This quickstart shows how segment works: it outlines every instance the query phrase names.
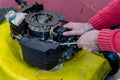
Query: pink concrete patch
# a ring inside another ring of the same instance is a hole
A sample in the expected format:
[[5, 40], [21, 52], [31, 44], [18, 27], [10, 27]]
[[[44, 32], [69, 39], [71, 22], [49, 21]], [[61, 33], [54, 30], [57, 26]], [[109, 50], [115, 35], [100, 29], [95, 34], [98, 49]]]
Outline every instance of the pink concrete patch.
[[[66, 17], [67, 20], [72, 21], [86, 22], [89, 18], [96, 14], [97, 12], [98, 11], [107, 5], [108, 5], [109, 2], [113, 0], [26, 0], [29, 4], [33, 4], [35, 2], [43, 3], [46, 10], [52, 10], [58, 12], [62, 14]], [[11, 7], [9, 6], [17, 8], [17, 5], [14, 0], [0, 0], [0, 7]]]

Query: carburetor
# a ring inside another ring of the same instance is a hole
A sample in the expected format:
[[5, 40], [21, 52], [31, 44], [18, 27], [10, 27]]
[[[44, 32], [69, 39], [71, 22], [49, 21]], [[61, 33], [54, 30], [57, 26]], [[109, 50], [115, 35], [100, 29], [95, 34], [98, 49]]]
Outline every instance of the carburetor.
[[[15, 11], [7, 12], [9, 13], [5, 16], [10, 16], [6, 18], [8, 18], [11, 24], [10, 29], [11, 27], [11, 34], [13, 38], [13, 39], [17, 39], [22, 49], [23, 57], [24, 61], [30, 65], [32, 66], [39, 67], [42, 69], [46, 69], [47, 70], [51, 69], [58, 64], [63, 62], [73, 57], [73, 56], [79, 49], [76, 44], [77, 38], [79, 37], [75, 36], [67, 36], [67, 37], [62, 35], [63, 32], [68, 30], [69, 29], [64, 29], [62, 26], [68, 22], [65, 19], [64, 21], [64, 16], [58, 13], [51, 11], [49, 11], [43, 10], [43, 5], [41, 4], [36, 3], [31, 6], [27, 6], [18, 12], [13, 12]], [[14, 15], [11, 15], [12, 14]]]

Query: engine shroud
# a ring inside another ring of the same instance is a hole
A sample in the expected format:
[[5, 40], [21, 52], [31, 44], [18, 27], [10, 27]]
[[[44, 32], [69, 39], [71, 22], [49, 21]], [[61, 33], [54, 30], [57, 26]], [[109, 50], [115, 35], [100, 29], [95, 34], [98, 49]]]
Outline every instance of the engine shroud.
[[43, 5], [41, 4], [36, 3], [31, 6], [28, 6], [22, 9], [21, 12], [27, 13], [27, 14], [24, 21], [18, 26], [15, 26], [15, 25], [11, 23], [11, 25], [12, 37], [18, 40], [19, 44], [21, 45], [23, 56], [24, 61], [30, 65], [33, 66], [48, 70], [51, 69], [58, 64], [63, 62], [73, 57], [73, 56], [79, 49], [76, 44], [68, 44], [71, 43], [75, 43], [77, 40], [77, 36], [72, 36], [66, 37], [62, 35], [63, 32], [68, 30], [69, 29], [64, 29], [62, 26], [68, 22], [64, 20], [64, 16], [58, 13], [51, 11], [49, 11], [43, 10]]

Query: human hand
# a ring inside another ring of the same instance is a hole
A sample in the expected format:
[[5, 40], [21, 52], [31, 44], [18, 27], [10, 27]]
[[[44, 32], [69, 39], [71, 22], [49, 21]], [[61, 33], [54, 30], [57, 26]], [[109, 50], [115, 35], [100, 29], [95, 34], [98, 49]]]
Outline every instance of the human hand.
[[77, 42], [78, 47], [81, 48], [81, 47], [91, 52], [95, 52], [99, 51], [98, 41], [96, 40], [98, 40], [98, 36], [99, 32], [98, 30], [92, 30], [90, 31], [89, 31], [85, 33], [81, 36]]
[[88, 23], [80, 23], [70, 22], [66, 24], [62, 27], [69, 29], [72, 29], [69, 31], [67, 31], [63, 33], [64, 36], [77, 35], [81, 35], [86, 32], [94, 28]]

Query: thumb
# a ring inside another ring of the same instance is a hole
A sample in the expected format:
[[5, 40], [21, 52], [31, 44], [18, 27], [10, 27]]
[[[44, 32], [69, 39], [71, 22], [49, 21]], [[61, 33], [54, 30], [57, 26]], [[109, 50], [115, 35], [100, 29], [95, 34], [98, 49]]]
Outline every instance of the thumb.
[[82, 48], [82, 43], [81, 45], [80, 38], [77, 42], [77, 46], [80, 48]]

